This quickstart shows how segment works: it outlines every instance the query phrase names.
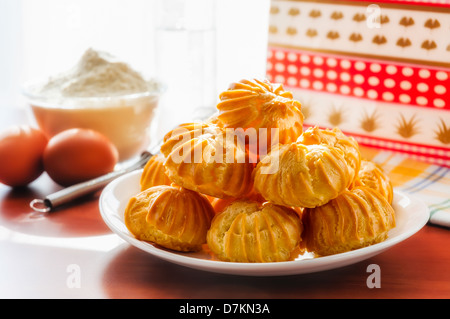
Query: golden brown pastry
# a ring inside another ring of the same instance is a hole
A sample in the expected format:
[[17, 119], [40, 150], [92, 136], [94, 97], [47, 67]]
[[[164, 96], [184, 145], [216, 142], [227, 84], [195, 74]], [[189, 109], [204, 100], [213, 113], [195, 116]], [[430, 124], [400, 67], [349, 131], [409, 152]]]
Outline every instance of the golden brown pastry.
[[340, 253], [368, 246], [383, 241], [387, 238], [389, 230], [395, 227], [395, 214], [393, 208], [380, 193], [368, 187], [357, 187], [350, 191], [346, 191], [339, 196], [323, 206], [305, 209], [303, 216], [303, 221], [305, 229], [303, 239], [307, 250], [316, 254], [324, 256]]
[[278, 146], [259, 162], [254, 172], [254, 188], [267, 200], [279, 205], [301, 207], [313, 207], [320, 206], [335, 198], [349, 186], [352, 181], [352, 170], [345, 161], [344, 154], [340, 149], [323, 145], [304, 145], [300, 143], [292, 143]]
[[351, 175], [349, 179], [353, 182], [360, 168], [361, 156], [358, 143], [354, 138], [346, 135], [338, 128], [330, 129], [321, 129], [318, 127], [310, 127], [298, 138], [297, 142], [307, 145], [316, 145], [321, 144], [328, 145], [331, 147], [335, 147], [339, 149], [343, 152], [345, 161], [349, 167], [349, 171]]
[[230, 198], [223, 198], [225, 199], [220, 198], [210, 197], [209, 199], [216, 213], [216, 214], [221, 212], [222, 211], [229, 205], [233, 202], [237, 200], [244, 200], [253, 201], [261, 203], [263, 203], [267, 201], [258, 193], [253, 190], [250, 193], [242, 197], [236, 198], [228, 197]]
[[165, 185], [171, 185], [172, 181], [169, 179], [165, 173], [164, 163], [165, 159], [162, 154], [157, 154], [152, 156], [149, 160], [144, 167], [140, 180], [141, 191], [154, 186]]
[[[266, 200], [260, 194], [253, 192], [252, 191], [249, 195], [242, 198], [229, 198], [223, 199], [211, 197], [209, 199], [216, 213], [216, 214], [221, 212], [229, 205], [233, 202], [237, 200], [244, 200], [255, 201], [262, 204], [266, 202]], [[289, 207], [292, 209], [297, 213], [297, 215], [301, 218], [303, 212], [303, 208], [301, 207]]]
[[211, 196], [220, 198], [235, 197], [240, 197], [249, 193], [253, 188], [252, 174], [255, 164], [251, 162], [244, 146], [221, 128], [211, 123], [190, 123], [181, 125], [166, 135], [161, 151], [166, 158], [165, 166], [168, 177], [177, 184], [186, 188]]
[[[280, 143], [286, 143], [295, 142], [303, 130], [303, 116], [300, 102], [294, 100], [291, 92], [285, 91], [281, 84], [277, 85], [273, 84], [266, 80], [255, 80], [244, 80], [231, 84], [228, 90], [220, 94], [220, 102], [216, 105], [219, 112], [217, 118], [220, 124], [225, 128], [230, 128], [248, 130], [254, 130], [258, 135], [258, 141], [261, 149], [265, 148], [265, 154], [270, 150], [271, 146]], [[275, 129], [276, 134], [272, 134], [271, 129]]]
[[137, 239], [152, 242], [172, 250], [183, 251], [199, 251], [206, 242], [206, 235], [214, 215], [214, 211], [208, 200], [200, 194], [177, 186], [171, 186], [164, 185], [152, 187], [134, 196], [130, 199], [125, 211], [124, 216], [125, 225], [128, 229]]
[[297, 214], [292, 209], [272, 204], [267, 202], [263, 204], [252, 201], [236, 200], [228, 206], [220, 213], [215, 216], [207, 235], [207, 240], [208, 246], [217, 258], [224, 261], [237, 262], [274, 262], [287, 261], [296, 257], [294, 253], [297, 249], [301, 240], [301, 234], [303, 229], [301, 220]]
[[393, 198], [393, 187], [389, 177], [380, 166], [370, 161], [366, 160], [361, 160], [361, 166], [354, 184], [354, 186], [366, 186], [378, 191], [382, 195], [386, 198], [389, 203], [392, 204]]

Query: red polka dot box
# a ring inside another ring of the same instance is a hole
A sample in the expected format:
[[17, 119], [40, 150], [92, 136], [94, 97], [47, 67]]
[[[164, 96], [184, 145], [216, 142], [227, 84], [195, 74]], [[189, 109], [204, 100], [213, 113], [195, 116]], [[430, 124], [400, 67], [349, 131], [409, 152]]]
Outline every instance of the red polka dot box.
[[433, 1], [343, 1], [271, 0], [267, 76], [270, 81], [283, 84], [302, 103], [306, 126], [337, 127], [348, 134], [352, 135], [363, 145], [405, 153], [413, 158], [444, 166], [450, 166], [450, 1], [437, 0]]

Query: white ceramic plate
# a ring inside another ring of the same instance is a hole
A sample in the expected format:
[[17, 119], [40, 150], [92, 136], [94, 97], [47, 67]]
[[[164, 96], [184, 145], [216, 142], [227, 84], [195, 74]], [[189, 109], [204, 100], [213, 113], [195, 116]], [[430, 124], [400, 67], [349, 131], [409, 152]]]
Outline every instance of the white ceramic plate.
[[356, 263], [374, 256], [395, 245], [411, 236], [421, 229], [428, 222], [429, 214], [427, 206], [419, 200], [402, 193], [395, 191], [393, 204], [396, 214], [396, 227], [389, 232], [389, 238], [383, 242], [367, 247], [335, 255], [322, 257], [303, 256], [293, 261], [268, 263], [240, 263], [212, 260], [210, 255], [205, 252], [193, 253], [184, 253], [167, 250], [151, 243], [138, 240], [129, 232], [124, 223], [123, 218], [124, 211], [129, 199], [139, 192], [139, 179], [143, 170], [139, 170], [127, 174], [115, 180], [105, 187], [100, 198], [100, 211], [103, 219], [109, 228], [128, 243], [157, 257], [173, 263], [192, 268], [211, 272], [252, 276], [277, 276], [310, 273], [337, 268]]

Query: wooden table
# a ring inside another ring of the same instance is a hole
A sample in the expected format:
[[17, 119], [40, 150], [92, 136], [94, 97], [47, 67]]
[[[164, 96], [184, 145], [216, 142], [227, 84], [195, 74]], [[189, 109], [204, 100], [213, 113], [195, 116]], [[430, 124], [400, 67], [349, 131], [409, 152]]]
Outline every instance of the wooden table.
[[[47, 195], [60, 188], [44, 174], [27, 188], [15, 190], [0, 184], [0, 298], [125, 298], [180, 299], [253, 298], [261, 299], [334, 298], [450, 298], [450, 229], [427, 225], [412, 237], [384, 252], [367, 260], [338, 269], [302, 275], [275, 277], [249, 277], [217, 274], [186, 268], [161, 260], [131, 246], [110, 231], [101, 218], [98, 205], [98, 193], [78, 201], [73, 205], [63, 207], [56, 212], [45, 214], [33, 212], [29, 207], [30, 200]], [[380, 288], [368, 288], [367, 281], [370, 273], [367, 268], [372, 264], [378, 265], [381, 271]], [[16, 122], [24, 117], [12, 115], [0, 117], [0, 128]]]

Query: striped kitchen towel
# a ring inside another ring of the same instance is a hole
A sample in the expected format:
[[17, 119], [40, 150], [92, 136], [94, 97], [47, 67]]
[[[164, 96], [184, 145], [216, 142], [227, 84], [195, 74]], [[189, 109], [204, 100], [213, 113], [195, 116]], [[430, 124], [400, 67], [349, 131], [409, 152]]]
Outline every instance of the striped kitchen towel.
[[380, 165], [389, 174], [394, 188], [402, 192], [418, 197], [429, 207], [430, 213], [429, 224], [433, 224], [450, 228], [450, 168], [419, 161], [412, 159], [404, 154], [365, 147], [361, 147], [361, 151], [363, 158], [370, 160]]

